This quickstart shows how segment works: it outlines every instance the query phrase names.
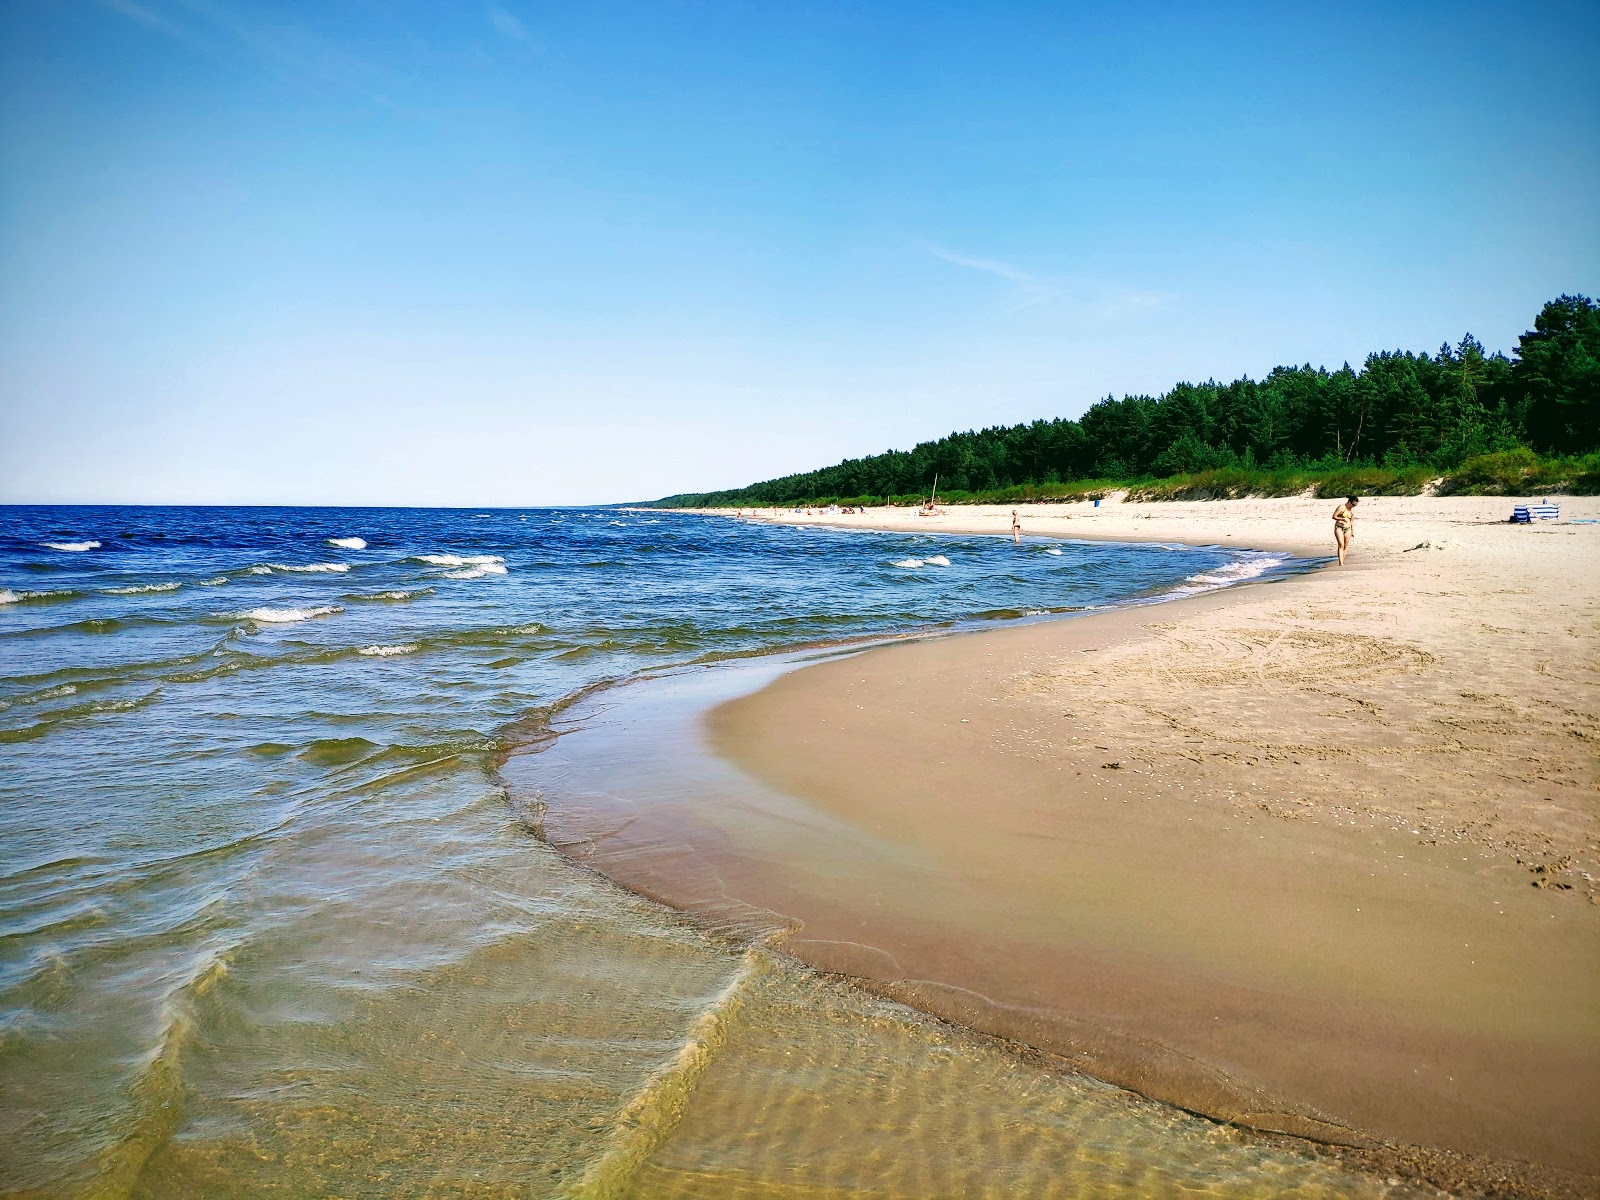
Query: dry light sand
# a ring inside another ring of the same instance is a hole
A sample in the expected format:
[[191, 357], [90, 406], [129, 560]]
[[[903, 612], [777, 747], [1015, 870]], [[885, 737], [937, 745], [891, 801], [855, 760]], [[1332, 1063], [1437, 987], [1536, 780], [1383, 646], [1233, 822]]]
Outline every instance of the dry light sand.
[[[1510, 499], [1370, 498], [1361, 503], [1351, 565], [1150, 607], [892, 646], [794, 671], [709, 715], [712, 744], [740, 768], [856, 830], [880, 866], [846, 872], [778, 859], [739, 875], [737, 847], [721, 850], [744, 898], [804, 923], [785, 945], [799, 957], [939, 1014], [1052, 1051], [1109, 1080], [1231, 1121], [1348, 1144], [1445, 1184], [1558, 1196], [1600, 1190], [1600, 834], [1596, 790], [1600, 719], [1600, 523], [1600, 499], [1560, 497], [1561, 523], [1509, 526]], [[1022, 505], [1025, 534], [1331, 553], [1331, 501], [1297, 499], [1138, 504]], [[768, 518], [858, 528], [1007, 533], [1010, 507], [954, 507], [931, 519], [906, 510]]]

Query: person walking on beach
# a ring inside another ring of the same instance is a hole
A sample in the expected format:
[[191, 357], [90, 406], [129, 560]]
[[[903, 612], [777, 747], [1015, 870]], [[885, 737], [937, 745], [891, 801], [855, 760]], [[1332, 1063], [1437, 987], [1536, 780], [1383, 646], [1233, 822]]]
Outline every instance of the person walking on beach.
[[1020, 539], [1021, 525], [1017, 510], [1013, 510], [1011, 515], [1012, 519], [1011, 529], [1013, 534], [1014, 544], [1020, 544]]
[[1360, 498], [1348, 495], [1345, 500], [1333, 513], [1334, 532], [1339, 564], [1344, 566], [1347, 551], [1354, 534], [1355, 510]]

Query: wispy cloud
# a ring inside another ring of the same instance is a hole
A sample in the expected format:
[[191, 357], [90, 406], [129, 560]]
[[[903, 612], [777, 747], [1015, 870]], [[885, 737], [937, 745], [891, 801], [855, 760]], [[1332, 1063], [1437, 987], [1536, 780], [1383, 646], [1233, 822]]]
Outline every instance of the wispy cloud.
[[927, 247], [933, 255], [950, 264], [996, 277], [1016, 286], [1020, 293], [1020, 300], [1011, 307], [1015, 311], [1050, 302], [1063, 294], [1063, 289], [1059, 284], [1009, 263], [998, 260], [962, 254], [931, 244]]
[[521, 19], [508, 9], [491, 0], [484, 6], [489, 22], [496, 32], [507, 39], [532, 49], [539, 49], [538, 44]]
[[210, 49], [189, 30], [151, 6], [132, 0], [100, 0], [104, 8], [144, 27], [176, 40], [208, 57], [214, 57]]
[[268, 23], [218, 0], [172, 0], [159, 4], [145, 0], [101, 0], [103, 7], [131, 21], [174, 38], [207, 57], [220, 59], [232, 43], [279, 71], [316, 85], [357, 93], [384, 107], [397, 108], [391, 97], [395, 77], [367, 59], [352, 54], [303, 25], [280, 21]]
[[1006, 309], [1013, 312], [1063, 300], [1080, 311], [1089, 310], [1102, 315], [1110, 316], [1159, 307], [1177, 298], [1172, 293], [1125, 287], [1108, 287], [1093, 281], [1080, 281], [1047, 276], [1001, 260], [959, 253], [931, 243], [926, 243], [928, 252], [947, 263], [1001, 280], [1013, 287], [1018, 299]]

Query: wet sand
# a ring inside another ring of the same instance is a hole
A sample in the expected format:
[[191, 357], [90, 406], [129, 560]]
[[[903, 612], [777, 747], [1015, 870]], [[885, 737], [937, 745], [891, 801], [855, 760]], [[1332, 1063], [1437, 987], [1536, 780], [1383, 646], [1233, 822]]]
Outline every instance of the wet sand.
[[[765, 798], [710, 804], [700, 783], [671, 789], [606, 830], [571, 828], [603, 870], [679, 906], [720, 916], [765, 912], [790, 929], [782, 948], [922, 1009], [1059, 1055], [1092, 1074], [1227, 1121], [1363, 1148], [1379, 1162], [1446, 1185], [1549, 1195], [1592, 1195], [1600, 1178], [1600, 824], [1595, 813], [1600, 526], [1508, 527], [1509, 500], [1374, 500], [1363, 503], [1352, 566], [1152, 607], [882, 648], [793, 671], [710, 711], [703, 734], [727, 762], [724, 799], [754, 780]], [[1023, 510], [1026, 532], [1319, 551], [1332, 502], [1290, 500]], [[835, 524], [1004, 532], [1010, 510], [956, 510], [928, 521], [903, 512], [834, 519]], [[1567, 518], [1600, 516], [1600, 501], [1562, 499]], [[682, 729], [643, 750], [692, 740]]]

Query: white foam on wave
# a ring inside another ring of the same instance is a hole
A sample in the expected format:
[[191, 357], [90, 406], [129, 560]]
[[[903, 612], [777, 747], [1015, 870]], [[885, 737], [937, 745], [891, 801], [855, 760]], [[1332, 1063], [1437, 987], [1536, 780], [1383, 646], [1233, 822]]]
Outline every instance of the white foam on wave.
[[10, 589], [0, 589], [0, 604], [7, 604], [18, 603], [29, 600], [43, 600], [64, 599], [79, 594], [69, 590], [37, 590], [17, 592]]
[[464, 556], [451, 554], [427, 554], [412, 556], [411, 560], [431, 565], [456, 567], [469, 566], [487, 566], [493, 564], [499, 564], [505, 561], [502, 556], [490, 555]]
[[416, 644], [409, 644], [386, 645], [372, 645], [358, 649], [359, 655], [375, 657], [387, 657], [406, 654], [413, 652], [417, 649]]
[[1055, 556], [1059, 556], [1063, 554], [1063, 551], [1058, 548], [1050, 547], [1044, 549], [1043, 553]]
[[496, 562], [486, 562], [478, 565], [445, 572], [444, 578], [463, 580], [468, 580], [482, 578], [489, 575], [504, 575], [508, 573], [506, 567]]
[[198, 581], [198, 586], [220, 586], [228, 583], [228, 576], [219, 576], [209, 579]]
[[348, 600], [365, 601], [406, 602], [425, 595], [432, 594], [434, 588], [429, 587], [411, 590], [392, 590], [373, 593], [365, 593], [347, 594], [343, 597]]
[[178, 590], [182, 585], [176, 582], [150, 584], [108, 588], [103, 590], [106, 595], [130, 595], [137, 594], [170, 592]]
[[345, 563], [320, 563], [297, 565], [289, 565], [273, 563], [270, 569], [292, 573], [344, 573], [350, 571], [350, 565]]
[[359, 550], [366, 549], [368, 544], [365, 539], [357, 536], [339, 537], [325, 539], [327, 544], [344, 549]]
[[1180, 595], [1228, 586], [1257, 578], [1288, 561], [1288, 556], [1266, 554], [1237, 559], [1212, 569], [1189, 576], [1184, 581], [1185, 586], [1176, 589]]
[[272, 571], [271, 567], [264, 565], [255, 565], [248, 568], [247, 573], [251, 575], [270, 575]]
[[78, 542], [57, 542], [43, 543], [44, 548], [67, 552], [84, 552], [100, 548], [102, 544], [96, 540], [87, 540]]
[[343, 611], [339, 606], [324, 605], [306, 608], [276, 608], [264, 607], [228, 615], [233, 619], [246, 619], [266, 623], [288, 623], [337, 614]]
[[916, 558], [905, 558], [907, 559], [893, 561], [890, 565], [898, 568], [909, 569], [916, 569], [925, 566], [925, 560]]
[[950, 562], [947, 557], [940, 555], [935, 555], [927, 557], [924, 561], [929, 565], [944, 567], [950, 566]]

